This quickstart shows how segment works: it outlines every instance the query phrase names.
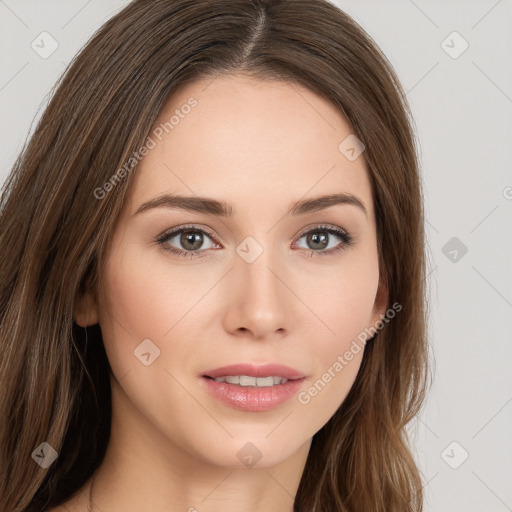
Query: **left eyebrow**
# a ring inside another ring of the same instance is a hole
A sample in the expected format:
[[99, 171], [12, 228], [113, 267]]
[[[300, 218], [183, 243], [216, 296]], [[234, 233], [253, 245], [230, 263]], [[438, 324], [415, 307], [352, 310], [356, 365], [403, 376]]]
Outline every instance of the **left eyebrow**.
[[355, 206], [358, 208], [367, 216], [367, 211], [363, 202], [354, 195], [346, 193], [339, 193], [337, 194], [325, 195], [299, 201], [294, 203], [287, 213], [294, 215], [299, 215], [311, 212], [322, 210], [339, 204], [343, 204]]
[[[233, 217], [235, 212], [232, 206], [228, 205], [226, 202], [206, 197], [192, 196], [181, 196], [168, 194], [164, 194], [148, 201], [142, 204], [137, 210], [134, 215], [156, 208], [165, 207], [165, 208], [178, 209], [224, 217]], [[308, 213], [325, 209], [333, 206], [342, 204], [354, 206], [358, 208], [367, 216], [367, 211], [363, 202], [354, 195], [346, 193], [334, 194], [319, 196], [294, 202], [287, 212], [287, 214], [296, 215], [302, 215]]]

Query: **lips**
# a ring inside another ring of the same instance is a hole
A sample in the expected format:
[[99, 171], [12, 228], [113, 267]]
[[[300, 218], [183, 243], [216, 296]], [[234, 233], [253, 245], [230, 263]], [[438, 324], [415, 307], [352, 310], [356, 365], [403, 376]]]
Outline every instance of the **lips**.
[[[283, 365], [273, 364], [258, 366], [247, 364], [237, 364], [209, 370], [202, 376], [201, 381], [208, 391], [223, 403], [238, 410], [255, 412], [270, 410], [286, 402], [299, 391], [305, 379], [304, 374], [297, 370]], [[267, 379], [269, 386], [257, 385], [266, 383]], [[275, 382], [270, 386], [270, 377]]]
[[303, 379], [306, 376], [299, 371], [285, 365], [275, 364], [267, 364], [259, 366], [248, 364], [235, 364], [210, 370], [204, 373], [203, 377], [209, 377], [213, 379], [220, 377], [233, 376], [247, 376], [260, 378], [271, 377], [279, 377], [291, 380]]
[[289, 379], [284, 378], [277, 376], [261, 377], [257, 377], [242, 375], [244, 376], [234, 376], [216, 377], [214, 380], [218, 382], [226, 382], [230, 384], [234, 384], [239, 385], [245, 387], [249, 386], [262, 387], [268, 387], [282, 384], [287, 383]]

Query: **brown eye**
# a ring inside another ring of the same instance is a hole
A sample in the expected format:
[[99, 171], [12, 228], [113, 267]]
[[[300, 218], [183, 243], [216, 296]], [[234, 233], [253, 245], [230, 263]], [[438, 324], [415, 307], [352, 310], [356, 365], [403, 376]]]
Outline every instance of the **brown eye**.
[[306, 235], [306, 242], [311, 249], [315, 249], [321, 250], [325, 249], [328, 245], [330, 236], [327, 232], [313, 232]]
[[319, 226], [310, 230], [302, 235], [299, 240], [305, 238], [306, 247], [303, 246], [300, 248], [312, 250], [312, 255], [316, 252], [320, 254], [331, 254], [339, 251], [349, 246], [353, 245], [352, 237], [345, 231], [337, 228], [325, 226]]
[[182, 256], [197, 257], [202, 257], [204, 252], [208, 249], [212, 248], [215, 244], [212, 239], [214, 235], [202, 229], [191, 226], [175, 229], [163, 234], [157, 239], [157, 243], [163, 247], [163, 249], [175, 254]]
[[180, 235], [179, 241], [182, 247], [186, 250], [190, 250], [192, 251], [199, 250], [203, 244], [203, 233], [199, 232], [191, 230], [192, 231], [183, 231]]

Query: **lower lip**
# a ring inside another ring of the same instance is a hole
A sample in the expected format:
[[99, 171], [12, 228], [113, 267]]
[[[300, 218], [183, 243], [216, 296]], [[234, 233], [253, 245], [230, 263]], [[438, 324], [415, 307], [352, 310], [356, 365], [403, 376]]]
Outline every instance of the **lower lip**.
[[226, 404], [236, 409], [248, 411], [266, 411], [274, 408], [284, 403], [296, 394], [300, 388], [304, 379], [290, 380], [283, 384], [266, 387], [245, 387], [225, 382], [218, 382], [210, 378], [202, 377], [202, 379], [209, 390], [219, 399]]

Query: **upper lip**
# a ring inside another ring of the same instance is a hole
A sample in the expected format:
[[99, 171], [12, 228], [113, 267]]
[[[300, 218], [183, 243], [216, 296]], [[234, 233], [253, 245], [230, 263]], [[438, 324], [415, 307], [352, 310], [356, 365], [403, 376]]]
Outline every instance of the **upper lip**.
[[214, 378], [228, 376], [247, 376], [260, 377], [277, 376], [292, 380], [302, 379], [306, 376], [299, 371], [285, 365], [277, 364], [254, 365], [252, 364], [241, 363], [221, 367], [207, 371], [202, 376]]

